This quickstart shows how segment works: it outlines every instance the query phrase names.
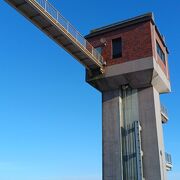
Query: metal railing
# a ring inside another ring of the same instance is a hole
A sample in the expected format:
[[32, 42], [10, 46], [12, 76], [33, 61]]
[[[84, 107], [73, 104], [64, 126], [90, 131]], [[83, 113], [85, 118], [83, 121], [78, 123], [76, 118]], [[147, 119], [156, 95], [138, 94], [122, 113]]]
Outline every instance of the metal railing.
[[87, 50], [88, 50], [95, 59], [102, 64], [103, 64], [103, 58], [99, 52], [81, 35], [72, 25], [72, 24], [61, 15], [59, 11], [46, 0], [33, 0], [36, 1], [44, 10], [45, 11], [62, 27], [77, 41], [82, 47], [83, 48]]
[[170, 154], [166, 153], [165, 154], [166, 163], [170, 164], [171, 166], [172, 164], [172, 158]]
[[168, 112], [166, 107], [162, 104], [161, 105], [161, 113], [165, 116], [166, 116], [167, 119], [168, 117]]

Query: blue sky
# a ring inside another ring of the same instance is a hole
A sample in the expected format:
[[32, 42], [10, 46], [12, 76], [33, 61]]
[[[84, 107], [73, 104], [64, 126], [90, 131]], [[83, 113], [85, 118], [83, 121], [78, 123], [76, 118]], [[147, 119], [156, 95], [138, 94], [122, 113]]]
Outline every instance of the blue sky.
[[[62, 49], [3, 1], [0, 1], [0, 20], [1, 24], [0, 33], [0, 38], [1, 42], [0, 49], [0, 137], [0, 180], [101, 180], [102, 161], [101, 154], [101, 94], [96, 90], [85, 83], [85, 77], [84, 68]], [[180, 48], [179, 44], [180, 36], [180, 0], [165, 1], [161, 0], [130, 0], [126, 1], [116, 0], [107, 1], [101, 0], [93, 0], [89, 1], [79, 0], [74, 1], [66, 0], [57, 1], [50, 0], [71, 23], [84, 35], [88, 34], [89, 30], [118, 21], [151, 11], [154, 11], [156, 22], [162, 34], [166, 37], [166, 41], [170, 51], [169, 62], [172, 85], [172, 93], [168, 95], [163, 95], [161, 99], [168, 109], [170, 119], [168, 124], [164, 125], [164, 133], [166, 150], [172, 154], [174, 167], [172, 172], [169, 173], [169, 179], [174, 180], [180, 180], [180, 156], [179, 152], [180, 144], [179, 138], [180, 136], [179, 123], [178, 123], [180, 115], [179, 107], [180, 95], [180, 85], [179, 81], [180, 73], [178, 69], [180, 65]]]

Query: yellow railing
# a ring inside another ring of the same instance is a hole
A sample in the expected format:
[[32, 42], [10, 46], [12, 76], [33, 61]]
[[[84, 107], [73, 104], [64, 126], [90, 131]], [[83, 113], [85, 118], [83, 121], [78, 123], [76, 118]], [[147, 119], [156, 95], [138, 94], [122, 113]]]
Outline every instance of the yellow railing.
[[71, 35], [84, 49], [88, 50], [95, 59], [102, 65], [103, 63], [103, 58], [99, 52], [81, 35], [73, 26], [70, 22], [63, 17], [57, 9], [46, 0], [35, 0], [44, 10], [45, 11], [54, 19]]

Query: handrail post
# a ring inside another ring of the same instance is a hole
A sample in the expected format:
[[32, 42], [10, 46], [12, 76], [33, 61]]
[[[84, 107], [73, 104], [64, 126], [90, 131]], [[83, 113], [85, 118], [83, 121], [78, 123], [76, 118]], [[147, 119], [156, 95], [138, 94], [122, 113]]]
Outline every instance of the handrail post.
[[84, 41], [84, 48], [87, 49], [87, 42], [85, 38]]
[[45, 0], [45, 11], [47, 11], [47, 0]]
[[76, 41], [78, 41], [77, 36], [78, 38], [78, 33], [75, 29], [76, 33], [76, 38], [75, 36]]
[[56, 19], [58, 23], [58, 11], [56, 9]]
[[67, 32], [69, 32], [69, 22], [67, 22]]

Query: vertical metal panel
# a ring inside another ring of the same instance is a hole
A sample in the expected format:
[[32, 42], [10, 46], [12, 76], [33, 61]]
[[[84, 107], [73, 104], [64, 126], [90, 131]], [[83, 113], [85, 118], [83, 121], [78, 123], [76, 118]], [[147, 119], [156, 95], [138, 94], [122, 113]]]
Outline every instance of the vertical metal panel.
[[141, 147], [141, 143], [140, 128], [139, 119], [138, 98], [138, 93], [136, 89], [126, 88], [124, 89], [123, 90], [123, 110], [124, 126], [122, 131], [123, 149], [122, 147], [123, 157], [123, 179], [126, 180], [142, 180], [143, 178], [142, 164]]

